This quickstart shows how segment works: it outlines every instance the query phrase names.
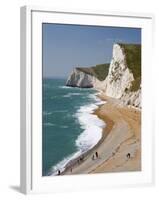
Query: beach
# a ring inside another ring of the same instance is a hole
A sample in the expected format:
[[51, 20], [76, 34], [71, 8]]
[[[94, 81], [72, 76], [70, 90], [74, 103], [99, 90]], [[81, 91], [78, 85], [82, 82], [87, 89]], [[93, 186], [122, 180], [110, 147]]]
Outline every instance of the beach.
[[[101, 100], [105, 100], [107, 102], [99, 107], [96, 111], [95, 109], [94, 115], [96, 115], [106, 123], [106, 127], [103, 130], [103, 135], [101, 140], [90, 150], [84, 155], [82, 161], [78, 162], [77, 163], [77, 159], [66, 167], [66, 170], [61, 174], [68, 174], [66, 175], [75, 174], [87, 174], [96, 173], [115, 172], [140, 171], [141, 169], [141, 111], [133, 107], [124, 106], [120, 105], [120, 102], [116, 99], [111, 98], [101, 94], [100, 96]], [[94, 152], [98, 152], [98, 158], [92, 159], [92, 156], [96, 153]]]
[[101, 142], [104, 138], [106, 134], [102, 134], [102, 131], [105, 126], [105, 122], [96, 115], [92, 113], [101, 105], [105, 103], [105, 101], [101, 101], [101, 99], [96, 96], [97, 90], [86, 88], [85, 89], [69, 87], [65, 86], [66, 79], [45, 79], [43, 83], [43, 176], [52, 176], [57, 175], [58, 169], [62, 173], [68, 165], [74, 164], [79, 156], [88, 154], [91, 149], [100, 141]]
[[[142, 87], [141, 60], [142, 51], [141, 30], [138, 28], [115, 27], [85, 26], [80, 26], [48, 24], [44, 24], [43, 39], [44, 46], [42, 86], [42, 176], [48, 176], [82, 174], [113, 172], [141, 171], [141, 131]], [[104, 41], [110, 38], [110, 34], [112, 39], [107, 45], [103, 41], [99, 46], [99, 42], [103, 38]], [[56, 44], [59, 47], [57, 52]]]

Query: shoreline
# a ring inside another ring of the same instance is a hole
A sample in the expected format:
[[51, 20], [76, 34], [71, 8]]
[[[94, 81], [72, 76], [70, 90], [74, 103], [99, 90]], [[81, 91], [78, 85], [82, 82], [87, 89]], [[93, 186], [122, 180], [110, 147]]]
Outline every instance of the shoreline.
[[[99, 119], [103, 120], [106, 124], [102, 131], [102, 137], [95, 146], [71, 161], [66, 165], [64, 171], [62, 171], [60, 175], [80, 174], [101, 173], [108, 172], [137, 171], [141, 170], [141, 116], [141, 110], [134, 108], [126, 106], [121, 106], [118, 100], [108, 97], [102, 94], [97, 95], [100, 99], [106, 101], [106, 103], [102, 105], [99, 105], [97, 109], [91, 114], [97, 115]], [[96, 151], [99, 152], [99, 159], [92, 160], [92, 156]], [[130, 153], [130, 159], [126, 158], [127, 153]], [[78, 161], [82, 156], [82, 159], [79, 163]]]
[[[105, 128], [103, 128], [103, 136], [101, 140], [91, 149], [85, 154], [85, 159], [80, 163], [72, 166], [68, 166], [61, 175], [68, 174], [66, 175], [75, 174], [85, 174], [96, 173], [113, 172], [140, 171], [141, 169], [141, 110], [134, 108], [120, 105], [118, 100], [108, 97], [104, 95], [98, 95], [102, 100], [106, 100], [106, 103], [104, 105], [100, 105], [94, 113], [107, 124]], [[92, 155], [96, 152], [94, 151], [98, 151], [100, 158], [92, 161]], [[130, 153], [130, 159], [127, 158], [127, 153]]]
[[[69, 161], [66, 165], [64, 171], [62, 171], [60, 175], [64, 175], [66, 173], [71, 170], [71, 168], [75, 167], [79, 165], [78, 160], [80, 160], [81, 157], [84, 157], [82, 162], [81, 163], [85, 161], [90, 154], [92, 154], [105, 139], [111, 130], [113, 126], [113, 124], [114, 124], [112, 120], [107, 117], [107, 121], [106, 121], [102, 118], [98, 112], [99, 110], [105, 103], [101, 105], [98, 105], [98, 108], [91, 114], [95, 115], [105, 123], [105, 127], [103, 128], [102, 129], [102, 136], [101, 138], [92, 148], [78, 156], [78, 157]], [[100, 98], [100, 99], [105, 101], [105, 99], [100, 97], [99, 95], [94, 95], [96, 96]]]
[[[95, 104], [97, 107], [92, 113], [89, 114], [95, 115], [104, 122], [105, 126], [106, 127], [102, 128], [101, 135], [102, 135], [98, 142], [91, 148], [87, 150], [88, 151], [82, 153], [75, 158], [73, 158], [66, 164], [64, 168], [66, 168], [60, 172], [60, 176], [61, 175], [65, 174], [65, 172], [69, 171], [71, 168], [77, 166], [79, 164], [78, 161], [79, 159], [80, 161], [80, 158], [84, 157], [83, 161], [82, 162], [84, 162], [85, 158], [86, 160], [88, 155], [89, 157], [90, 153], [91, 153], [103, 142], [108, 134], [105, 134], [105, 131], [110, 131], [111, 127], [109, 126], [113, 126], [113, 122], [108, 118], [109, 123], [107, 124], [107, 122], [104, 121], [103, 118], [98, 116], [98, 110], [101, 109], [99, 108], [105, 104], [106, 103], [100, 104], [99, 105]], [[49, 171], [48, 176], [56, 176], [58, 175], [58, 171], [57, 174], [50, 172]], [[101, 101], [105, 101], [105, 99], [101, 99], [103, 98], [99, 97], [99, 94], [94, 94], [94, 96], [98, 97]], [[107, 125], [109, 124], [110, 122], [110, 125]]]
[[[141, 109], [131, 106], [129, 106], [121, 105], [119, 101], [115, 99], [108, 97], [106, 97], [107, 101], [109, 98], [110, 102], [110, 106], [112, 103], [114, 107], [113, 109], [116, 109], [116, 112], [119, 112], [120, 115], [127, 124], [128, 125], [128, 129], [126, 133], [128, 137], [124, 139], [126, 140], [121, 141], [115, 150], [116, 151], [112, 151], [112, 155], [105, 159], [95, 168], [88, 172], [91, 173], [116, 172], [122, 172], [141, 171]], [[121, 130], [116, 130], [117, 134], [121, 134]], [[127, 158], [127, 153], [130, 153], [130, 158]], [[115, 133], [115, 130], [111, 130], [111, 134]], [[105, 98], [105, 94], [103, 97], [101, 94], [101, 99]], [[108, 113], [106, 112], [105, 118], [106, 117]]]

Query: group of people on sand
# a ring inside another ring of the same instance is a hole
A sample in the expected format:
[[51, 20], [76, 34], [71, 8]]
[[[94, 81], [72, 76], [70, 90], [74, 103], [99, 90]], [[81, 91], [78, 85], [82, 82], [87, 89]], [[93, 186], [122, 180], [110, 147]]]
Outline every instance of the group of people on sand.
[[[77, 164], [79, 164], [84, 161], [84, 155], [83, 155], [78, 158], [80, 159], [77, 159]], [[61, 175], [61, 171], [59, 170], [57, 170], [57, 175]], [[72, 173], [73, 169], [72, 165], [70, 168], [70, 172]]]
[[99, 156], [99, 155], [97, 151], [96, 150], [95, 154], [92, 155], [92, 160], [94, 160], [100, 157]]
[[84, 159], [84, 155], [82, 155], [77, 161], [77, 162], [79, 165], [81, 161], [82, 162]]
[[[98, 159], [99, 157], [99, 155], [97, 151], [96, 150], [95, 154], [92, 155], [92, 160]], [[79, 164], [84, 160], [84, 155], [82, 155], [77, 161], [78, 165]], [[130, 159], [131, 158], [131, 154], [129, 153], [126, 154], [127, 159]], [[57, 172], [57, 175], [61, 175], [61, 171], [59, 169]], [[70, 169], [70, 170], [72, 174], [72, 166]]]

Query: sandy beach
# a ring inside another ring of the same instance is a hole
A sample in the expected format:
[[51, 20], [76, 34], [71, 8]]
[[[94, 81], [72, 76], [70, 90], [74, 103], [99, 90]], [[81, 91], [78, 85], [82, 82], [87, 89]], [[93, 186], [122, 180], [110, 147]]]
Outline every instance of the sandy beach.
[[[81, 162], [77, 163], [71, 167], [67, 167], [67, 169], [61, 174], [78, 174], [101, 173], [108, 172], [137, 171], [141, 171], [141, 111], [137, 109], [131, 107], [125, 106], [121, 106], [117, 100], [100, 94], [100, 98], [106, 100], [105, 104], [100, 106], [94, 113], [106, 123], [106, 127], [103, 130], [103, 136], [100, 142], [91, 150], [85, 154], [84, 158]], [[99, 157], [93, 160], [92, 157], [94, 153], [98, 151]], [[126, 156], [129, 154], [130, 158]]]

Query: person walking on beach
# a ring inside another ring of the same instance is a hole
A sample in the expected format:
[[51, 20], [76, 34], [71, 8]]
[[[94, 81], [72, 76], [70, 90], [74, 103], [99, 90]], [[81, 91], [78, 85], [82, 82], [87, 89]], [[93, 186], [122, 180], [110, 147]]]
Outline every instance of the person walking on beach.
[[84, 155], [83, 154], [80, 158], [81, 163], [84, 159]]
[[58, 171], [58, 175], [62, 174], [61, 173], [59, 169]]
[[130, 153], [128, 153], [127, 156], [128, 159], [130, 159]]
[[95, 154], [97, 159], [99, 156], [97, 151]]

